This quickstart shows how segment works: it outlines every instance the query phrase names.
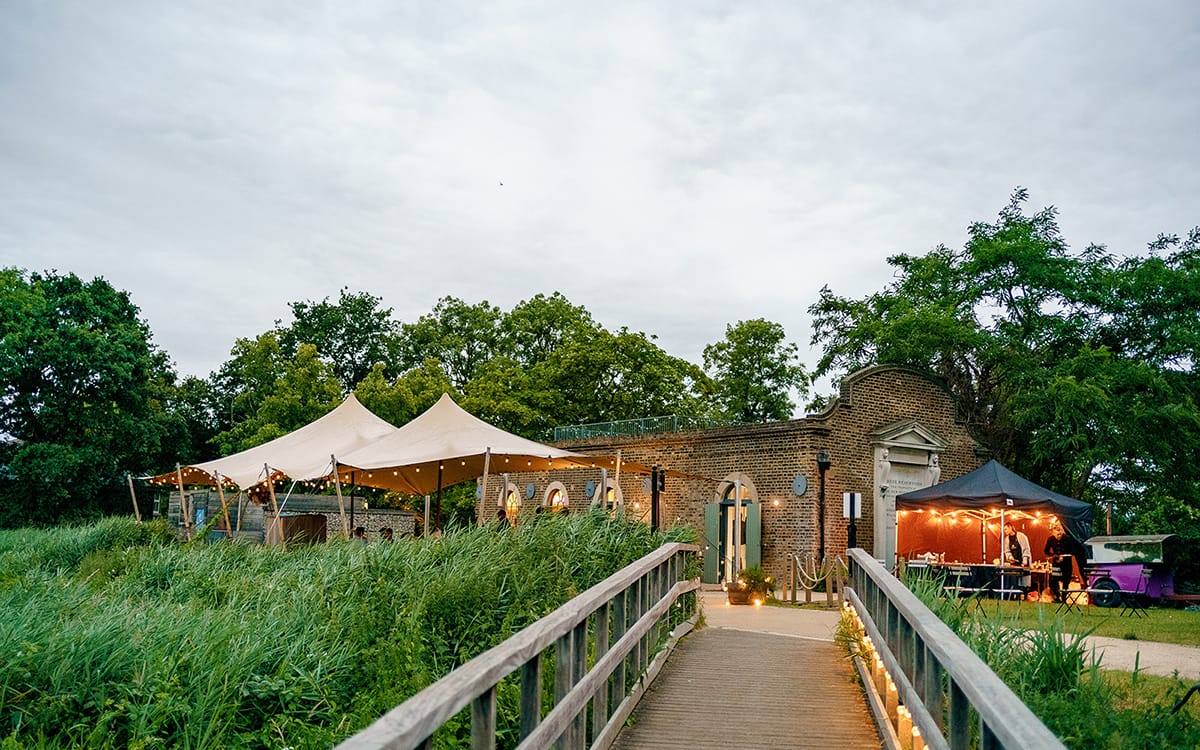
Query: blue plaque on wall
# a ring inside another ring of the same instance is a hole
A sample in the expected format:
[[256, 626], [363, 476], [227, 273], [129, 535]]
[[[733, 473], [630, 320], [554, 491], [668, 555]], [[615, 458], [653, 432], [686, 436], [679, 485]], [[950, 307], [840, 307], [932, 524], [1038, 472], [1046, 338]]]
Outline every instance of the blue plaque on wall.
[[803, 496], [807, 489], [807, 479], [802, 475], [798, 475], [793, 479], [792, 486], [793, 492], [798, 496]]
[[590, 498], [594, 495], [596, 488], [596, 481], [588, 481], [585, 485], [585, 495]]
[[525, 490], [525, 496], [527, 500], [532, 500], [534, 496], [536, 489], [534, 483], [529, 483]]

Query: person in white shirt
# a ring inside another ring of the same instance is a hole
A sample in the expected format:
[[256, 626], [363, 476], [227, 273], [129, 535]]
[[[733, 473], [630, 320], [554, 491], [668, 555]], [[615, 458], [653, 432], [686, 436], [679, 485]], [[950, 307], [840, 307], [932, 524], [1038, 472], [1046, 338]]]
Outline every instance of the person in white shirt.
[[[1004, 532], [1005, 538], [1005, 560], [1006, 564], [1028, 568], [1031, 563], [1031, 546], [1028, 538], [1023, 532], [1018, 530], [1010, 524], [1006, 524]], [[1018, 586], [1027, 591], [1031, 584], [1031, 576], [1025, 574], [1019, 578]]]

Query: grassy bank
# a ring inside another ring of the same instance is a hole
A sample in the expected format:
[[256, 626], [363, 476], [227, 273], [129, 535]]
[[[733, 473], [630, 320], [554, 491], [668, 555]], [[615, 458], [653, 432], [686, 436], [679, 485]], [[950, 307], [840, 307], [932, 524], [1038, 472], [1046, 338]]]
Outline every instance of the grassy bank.
[[[985, 601], [977, 608], [973, 600], [942, 597], [940, 582], [916, 578], [907, 582], [912, 591], [960, 636], [1069, 748], [1123, 750], [1150, 748], [1200, 747], [1200, 705], [1194, 700], [1177, 714], [1170, 713], [1176, 701], [1184, 695], [1191, 683], [1178, 678], [1152, 677], [1135, 673], [1105, 671], [1091, 660], [1083, 639], [1104, 624], [1118, 638], [1127, 627], [1142, 632], [1141, 622], [1119, 617], [1119, 610], [1088, 611], [1053, 616], [1053, 606]], [[1197, 634], [1187, 631], [1200, 625], [1192, 612], [1154, 610], [1154, 625], [1147, 631], [1163, 639], [1173, 635], [1174, 642], [1193, 642]]]
[[4, 750], [26, 747], [329, 747], [455, 667], [561, 605], [566, 600], [660, 545], [667, 537], [597, 514], [548, 519], [512, 530], [471, 529], [449, 533], [440, 540], [411, 540], [365, 547], [346, 542], [283, 550], [225, 543], [184, 549], [163, 528], [113, 520], [85, 528], [0, 533], [0, 732]]
[[1137, 640], [1200, 646], [1200, 611], [1158, 607], [1148, 607], [1144, 617], [1120, 616], [1121, 609], [1087, 606], [1068, 612], [1056, 612], [1058, 604], [989, 600], [981, 600], [980, 607], [987, 616], [997, 615], [1025, 630], [1041, 628], [1054, 621], [1063, 632]]

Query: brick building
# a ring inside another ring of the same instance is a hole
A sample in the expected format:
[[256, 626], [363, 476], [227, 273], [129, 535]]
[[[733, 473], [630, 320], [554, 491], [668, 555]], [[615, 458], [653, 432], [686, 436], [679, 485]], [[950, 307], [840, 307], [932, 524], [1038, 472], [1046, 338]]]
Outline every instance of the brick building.
[[[959, 419], [953, 395], [932, 376], [903, 366], [878, 366], [852, 373], [841, 382], [839, 395], [825, 411], [792, 421], [630, 436], [612, 436], [556, 443], [560, 448], [613, 456], [619, 449], [623, 460], [670, 469], [660, 503], [662, 524], [688, 524], [704, 534], [707, 549], [705, 580], [718, 580], [732, 555], [734, 486], [740, 481], [746, 509], [742, 513], [745, 565], [760, 562], [770, 574], [782, 574], [787, 554], [821, 555], [818, 454], [826, 454], [824, 520], [825, 554], [829, 559], [842, 554], [847, 546], [848, 522], [843, 516], [843, 493], [854, 492], [861, 495], [862, 515], [857, 524], [857, 544], [890, 563], [895, 555], [895, 495], [968, 473], [983, 463], [982, 451]], [[625, 471], [619, 478], [607, 472], [577, 470], [564, 472], [511, 474], [506, 487], [497, 477], [489, 485], [488, 498], [480, 501], [479, 516], [483, 523], [495, 517], [497, 505], [506, 505], [516, 517], [558, 505], [580, 510], [600, 500], [601, 481], [607, 485], [607, 504], [623, 506], [625, 513], [649, 520], [650, 479]]]

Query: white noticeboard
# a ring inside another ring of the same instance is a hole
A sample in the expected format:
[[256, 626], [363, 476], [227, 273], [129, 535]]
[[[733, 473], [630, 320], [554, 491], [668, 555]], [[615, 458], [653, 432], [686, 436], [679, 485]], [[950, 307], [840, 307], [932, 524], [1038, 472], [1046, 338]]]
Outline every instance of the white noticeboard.
[[843, 517], [848, 519], [851, 518], [851, 507], [853, 503], [854, 512], [853, 518], [858, 519], [862, 519], [862, 497], [861, 493], [847, 492], [843, 494]]

